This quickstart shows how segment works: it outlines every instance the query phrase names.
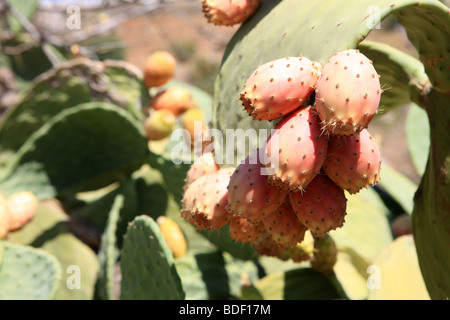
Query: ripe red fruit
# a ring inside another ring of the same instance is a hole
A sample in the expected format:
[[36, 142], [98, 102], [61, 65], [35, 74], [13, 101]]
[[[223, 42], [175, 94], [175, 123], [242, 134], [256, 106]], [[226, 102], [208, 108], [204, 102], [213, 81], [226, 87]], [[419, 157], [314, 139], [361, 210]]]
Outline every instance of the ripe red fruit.
[[316, 104], [315, 107], [322, 122], [323, 127], [328, 133], [336, 135], [351, 135], [357, 133], [366, 128], [371, 120], [377, 112], [382, 91], [380, 85], [379, 77], [371, 61], [365, 56], [357, 50], [352, 49], [338, 52], [324, 65], [322, 72], [322, 76], [317, 84], [315, 100]]
[[338, 186], [352, 194], [359, 192], [362, 188], [366, 188], [379, 182], [381, 166], [381, 153], [375, 141], [366, 128], [358, 134], [352, 136], [342, 137], [332, 136], [329, 141], [328, 152], [325, 160], [323, 166], [324, 171]]
[[284, 248], [296, 245], [299, 242], [303, 240], [307, 228], [297, 218], [293, 209], [289, 202], [283, 202], [273, 213], [262, 220], [265, 228], [277, 244]]
[[286, 57], [268, 62], [258, 67], [248, 79], [240, 95], [243, 104], [249, 115], [256, 120], [273, 120], [278, 119], [291, 112], [299, 108], [310, 96], [314, 91], [315, 87], [320, 76], [321, 65], [312, 61], [305, 57]]
[[215, 157], [213, 152], [206, 152], [196, 159], [188, 171], [185, 180], [185, 184], [184, 188], [186, 189], [189, 185], [202, 176], [211, 174], [217, 172], [220, 168], [216, 162]]
[[185, 219], [200, 229], [219, 229], [226, 225], [230, 220], [231, 215], [227, 212], [226, 208], [228, 195], [227, 187], [229, 182], [229, 179], [235, 168], [223, 168], [216, 172], [208, 175], [201, 176], [188, 186], [183, 196], [181, 214]]
[[229, 225], [229, 232], [231, 237], [235, 240], [241, 242], [251, 242], [256, 240], [260, 233], [264, 230], [264, 226], [261, 222], [253, 223], [239, 216], [235, 216], [230, 219]]
[[260, 150], [257, 150], [240, 163], [230, 178], [230, 182], [228, 188], [228, 203], [227, 210], [248, 220], [255, 223], [260, 221], [266, 216], [276, 210], [287, 197], [287, 193], [272, 187], [268, 185], [268, 176], [260, 172], [264, 167], [258, 156]]
[[327, 136], [321, 134], [320, 124], [318, 119], [311, 107], [295, 111], [280, 121], [274, 129], [278, 129], [268, 138], [266, 149], [267, 156], [271, 159], [269, 167], [277, 169], [276, 173], [270, 175], [268, 179], [271, 184], [281, 189], [296, 192], [304, 189], [315, 176], [320, 172], [327, 150]]
[[325, 175], [317, 175], [313, 181], [308, 186], [304, 192], [290, 193], [289, 198], [292, 206], [299, 221], [310, 230], [313, 236], [317, 237], [336, 229], [343, 225], [346, 212], [346, 198], [343, 190], [337, 186]]

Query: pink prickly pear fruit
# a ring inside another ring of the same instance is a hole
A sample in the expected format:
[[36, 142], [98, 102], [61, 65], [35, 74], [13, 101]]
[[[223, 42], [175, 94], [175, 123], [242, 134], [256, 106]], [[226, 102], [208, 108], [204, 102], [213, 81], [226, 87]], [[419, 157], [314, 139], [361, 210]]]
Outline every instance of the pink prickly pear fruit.
[[186, 176], [184, 189], [186, 189], [189, 185], [202, 176], [211, 174], [217, 172], [220, 168], [216, 162], [215, 157], [213, 152], [206, 152], [196, 159], [189, 169]]
[[240, 94], [240, 98], [248, 114], [255, 120], [273, 120], [278, 119], [291, 112], [297, 109], [311, 96], [320, 77], [322, 67], [319, 63], [312, 61], [305, 57], [286, 57], [268, 62], [258, 67], [247, 80], [243, 89]]
[[10, 219], [7, 206], [6, 199], [1, 193], [0, 196], [0, 240], [5, 239], [9, 233], [10, 225]]
[[292, 206], [299, 221], [310, 230], [314, 237], [318, 237], [323, 235], [342, 226], [346, 215], [346, 205], [347, 201], [343, 190], [339, 187], [325, 175], [317, 175], [315, 179], [310, 183], [304, 192], [290, 193], [289, 198]]
[[182, 202], [181, 216], [190, 222], [199, 229], [219, 229], [228, 224], [231, 215], [227, 212], [226, 208], [228, 201], [228, 192], [227, 188], [231, 174], [234, 172], [234, 168], [223, 168], [212, 174], [202, 176], [189, 185], [184, 194]]
[[272, 237], [275, 242], [281, 247], [286, 248], [295, 245], [303, 240], [307, 228], [297, 218], [293, 209], [289, 202], [286, 201], [278, 207], [272, 214], [264, 218], [262, 221], [266, 230]]
[[328, 153], [323, 165], [323, 169], [330, 179], [334, 181], [338, 186], [352, 194], [358, 193], [362, 189], [378, 183], [380, 179], [381, 161], [381, 154], [378, 146], [368, 130], [364, 129], [358, 134], [351, 136], [342, 137], [334, 136], [330, 137], [328, 148]]
[[260, 233], [264, 230], [264, 226], [262, 222], [254, 223], [251, 222], [246, 219], [239, 216], [235, 216], [230, 219], [229, 225], [229, 232], [231, 237], [235, 240], [239, 242], [251, 242], [256, 240]]
[[232, 213], [240, 216], [254, 223], [261, 221], [265, 217], [275, 211], [287, 197], [287, 192], [272, 187], [268, 185], [268, 176], [264, 173], [265, 167], [260, 161], [259, 148], [239, 164], [230, 178], [230, 182], [228, 188], [228, 203], [227, 210]]
[[176, 122], [176, 117], [171, 111], [162, 109], [160, 110], [156, 110], [149, 115], [145, 121], [144, 127], [148, 141], [154, 141], [161, 140], [169, 136], [173, 132]]
[[278, 245], [266, 229], [263, 229], [262, 231], [255, 240], [251, 242], [251, 243], [255, 249], [260, 255], [272, 257], [278, 257], [280, 253], [284, 250], [284, 248]]
[[21, 191], [13, 194], [6, 198], [6, 202], [7, 210], [9, 217], [9, 231], [12, 232], [21, 229], [33, 219], [35, 215], [37, 210], [38, 202], [34, 194], [30, 192], [26, 191]]
[[261, 0], [203, 0], [202, 2], [204, 15], [210, 23], [217, 25], [230, 26], [241, 23], [245, 21], [253, 15], [258, 8]]
[[279, 189], [296, 192], [304, 189], [314, 178], [319, 173], [326, 156], [328, 136], [322, 135], [318, 118], [310, 106], [305, 109], [298, 110], [290, 114], [281, 120], [275, 127], [276, 131], [269, 137], [266, 147], [266, 156], [270, 159], [267, 166], [271, 172], [268, 178], [268, 182]]
[[363, 129], [368, 127], [369, 123], [377, 112], [382, 91], [380, 85], [379, 76], [370, 60], [364, 55], [357, 50], [351, 49], [338, 52], [332, 57], [328, 61], [323, 68], [321, 77], [317, 84], [315, 100], [316, 104], [315, 107], [322, 122], [323, 127], [328, 133], [336, 135], [351, 135], [359, 132]]

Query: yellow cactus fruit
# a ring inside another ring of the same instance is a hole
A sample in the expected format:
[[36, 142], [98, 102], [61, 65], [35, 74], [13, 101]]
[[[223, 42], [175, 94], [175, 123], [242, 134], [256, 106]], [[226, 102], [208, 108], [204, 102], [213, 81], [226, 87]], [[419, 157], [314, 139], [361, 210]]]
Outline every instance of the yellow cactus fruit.
[[176, 122], [176, 117], [171, 111], [162, 109], [163, 110], [157, 110], [151, 113], [147, 118], [144, 123], [144, 127], [146, 134], [148, 140], [152, 141], [157, 140], [161, 140], [169, 136], [172, 132], [175, 126]]
[[176, 66], [176, 60], [173, 55], [168, 52], [164, 51], [157, 51], [150, 55], [147, 59], [144, 68], [144, 83], [147, 88], [156, 87], [161, 86], [165, 84], [174, 77], [175, 70]]
[[157, 220], [159, 226], [162, 234], [167, 244], [171, 250], [174, 258], [177, 258], [183, 256], [187, 253], [187, 243], [184, 235], [181, 229], [177, 223], [171, 219], [164, 216], [160, 216]]
[[31, 221], [35, 215], [37, 210], [38, 202], [34, 194], [28, 191], [21, 191], [13, 194], [6, 198], [6, 203], [9, 217], [10, 221], [9, 230], [11, 232], [16, 231], [24, 227], [27, 223]]
[[185, 142], [193, 149], [196, 136], [202, 135], [205, 127], [206, 127], [204, 114], [202, 110], [198, 108], [191, 108], [184, 113], [182, 117], [182, 126], [185, 131]]
[[179, 116], [190, 108], [194, 105], [192, 98], [191, 92], [185, 88], [179, 87], [170, 87], [156, 94], [153, 98], [150, 103], [150, 108], [157, 110], [165, 109], [171, 111], [174, 115]]

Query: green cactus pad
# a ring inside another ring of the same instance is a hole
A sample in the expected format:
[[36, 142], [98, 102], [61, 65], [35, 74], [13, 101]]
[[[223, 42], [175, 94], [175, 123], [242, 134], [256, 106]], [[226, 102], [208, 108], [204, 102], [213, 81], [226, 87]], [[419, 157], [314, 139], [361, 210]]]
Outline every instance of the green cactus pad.
[[[93, 298], [94, 294], [94, 287], [97, 277], [97, 273], [99, 269], [97, 257], [94, 251], [79, 239], [72, 232], [72, 226], [68, 220], [67, 215], [60, 209], [48, 204], [40, 204], [37, 209], [37, 212], [33, 220], [20, 230], [10, 234], [8, 241], [15, 244], [28, 246], [44, 250], [57, 259], [62, 271], [62, 275], [59, 280], [59, 286], [53, 298], [57, 300], [88, 300]], [[77, 288], [78, 283], [81, 287]]]
[[227, 252], [236, 258], [244, 260], [255, 260], [258, 258], [258, 254], [255, 249], [252, 245], [248, 243], [244, 243], [236, 241], [229, 235], [229, 229], [228, 225], [226, 225], [218, 230], [200, 230], [199, 232], [204, 236], [212, 243], [217, 247], [222, 250]]
[[406, 135], [408, 148], [412, 162], [418, 174], [423, 175], [427, 164], [430, 147], [430, 130], [428, 121], [428, 117], [425, 110], [412, 103], [409, 108], [408, 114], [406, 120]]
[[257, 268], [252, 262], [246, 262], [236, 259], [226, 252], [214, 251], [207, 253], [201, 253], [194, 255], [187, 255], [176, 260], [176, 264], [186, 295], [186, 300], [200, 300], [235, 299], [241, 296], [241, 287], [243, 283], [251, 283], [257, 280]]
[[371, 194], [375, 191], [368, 189], [359, 192], [361, 193], [354, 195], [346, 194], [347, 200], [347, 213], [344, 225], [340, 228], [330, 232], [330, 236], [332, 236], [339, 250], [350, 252], [369, 263], [378, 253], [378, 252], [391, 243], [393, 239], [388, 219], [389, 210], [380, 203], [367, 200], [372, 196], [365, 193]]
[[114, 272], [116, 263], [119, 256], [119, 250], [117, 246], [116, 233], [117, 225], [124, 202], [124, 195], [118, 194], [115, 199], [108, 218], [107, 224], [102, 236], [98, 255], [100, 267], [98, 278], [96, 285], [96, 294], [100, 299], [107, 300], [112, 300], [114, 297]]
[[137, 216], [129, 226], [125, 237], [121, 257], [121, 269], [122, 273], [121, 292], [120, 298], [123, 300], [175, 300], [184, 299], [185, 295], [173, 259], [172, 254], [163, 237], [156, 222], [151, 218], [147, 216]]
[[409, 179], [409, 178], [393, 168], [385, 164], [382, 164], [381, 180], [379, 185], [389, 193], [402, 207], [406, 213], [411, 214], [413, 210], [413, 198], [415, 193], [417, 189], [417, 185]]
[[54, 298], [58, 287], [61, 276], [61, 267], [58, 262], [54, 257], [43, 250], [21, 245], [3, 242], [0, 242], [0, 247], [3, 247], [3, 253], [0, 266], [0, 300], [48, 300]]
[[450, 295], [450, 279], [447, 274], [450, 267], [449, 245], [450, 241], [449, 219], [450, 197], [450, 175], [449, 171], [450, 165], [450, 139], [448, 122], [450, 118], [450, 96], [441, 94], [434, 90], [427, 98], [425, 105], [427, 111], [429, 122], [431, 147], [426, 169], [419, 187], [414, 196], [413, 227], [413, 233], [418, 254], [420, 267], [431, 299], [447, 299]]
[[259, 300], [261, 296], [265, 300], [326, 300], [343, 298], [335, 288], [331, 281], [325, 276], [309, 268], [300, 268], [302, 269], [297, 269], [271, 274], [263, 278], [254, 284], [254, 288], [250, 289], [250, 296], [247, 296], [247, 293], [244, 289], [242, 300], [251, 299], [256, 288], [260, 295]]
[[388, 45], [371, 41], [364, 41], [358, 45], [358, 49], [366, 56], [374, 62], [374, 66], [380, 76], [380, 82], [383, 89], [380, 102], [379, 115], [383, 115], [395, 107], [401, 106], [409, 104], [411, 100], [417, 100], [416, 94], [420, 94], [424, 90], [429, 90], [430, 84], [428, 77], [425, 73], [423, 64], [418, 60], [408, 54], [403, 52]]
[[111, 103], [127, 110], [136, 117], [140, 114], [136, 111], [145, 103], [146, 93], [142, 88], [142, 82], [140, 73], [135, 67], [124, 62], [95, 62], [84, 58], [65, 62], [41, 75], [34, 80], [17, 105], [9, 111], [0, 125], [0, 167], [2, 167], [13, 157], [15, 152], [24, 144], [28, 137], [42, 126], [50, 119], [61, 111], [81, 104], [95, 101]]
[[413, 237], [409, 235], [398, 237], [391, 245], [383, 249], [380, 253], [374, 260], [372, 266], [377, 267], [371, 270], [367, 281], [369, 289], [368, 300], [429, 300], [430, 298], [423, 279], [418, 262], [417, 254]]
[[63, 111], [49, 121], [31, 136], [18, 152], [14, 160], [7, 169], [8, 174], [0, 183], [0, 190], [7, 194], [20, 190], [28, 190], [34, 192], [38, 199], [50, 198], [60, 194], [92, 190], [102, 187], [114, 182], [135, 169], [144, 158], [148, 150], [146, 140], [142, 129], [139, 125], [127, 112], [107, 103], [88, 103]]

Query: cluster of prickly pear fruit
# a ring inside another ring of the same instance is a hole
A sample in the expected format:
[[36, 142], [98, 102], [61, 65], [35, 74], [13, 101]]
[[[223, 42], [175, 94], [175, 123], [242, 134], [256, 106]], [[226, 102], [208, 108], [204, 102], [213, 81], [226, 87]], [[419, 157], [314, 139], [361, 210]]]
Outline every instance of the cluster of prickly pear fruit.
[[261, 0], [202, 0], [202, 6], [204, 14], [208, 21], [216, 25], [231, 26], [244, 22], [252, 16], [258, 8]]
[[6, 197], [0, 193], [0, 239], [5, 239], [8, 235], [10, 233], [21, 229], [32, 220], [36, 213], [38, 202], [33, 193], [26, 191], [20, 191]]
[[[182, 123], [183, 127], [190, 132], [193, 137], [193, 125], [194, 121], [203, 121], [203, 111], [197, 107], [191, 93], [188, 89], [182, 87], [176, 86], [165, 88], [160, 88], [174, 78], [177, 61], [173, 55], [165, 51], [157, 51], [149, 56], [144, 67], [144, 84], [148, 90], [156, 90], [154, 96], [152, 96], [147, 110], [148, 115], [144, 123], [144, 127], [148, 141], [157, 141], [167, 138], [172, 133], [176, 126], [178, 119]], [[185, 140], [190, 146], [192, 141]]]
[[304, 190], [317, 174], [324, 173], [341, 188], [351, 193], [356, 193], [363, 188], [378, 183], [380, 176], [381, 155], [379, 148], [367, 129], [370, 122], [378, 110], [381, 91], [379, 76], [370, 60], [356, 49], [338, 51], [323, 67], [317, 62], [301, 57], [294, 58], [288, 57], [274, 60], [258, 67], [248, 79], [241, 93], [242, 104], [250, 116], [256, 120], [280, 120], [275, 127], [276, 131], [269, 139], [266, 146], [267, 156], [271, 157], [277, 153], [278, 163], [273, 164], [278, 170], [268, 178], [272, 184], [283, 189], [296, 192]]
[[228, 224], [230, 228], [230, 236], [237, 241], [252, 243], [260, 254], [285, 257], [296, 252], [295, 247], [302, 242], [308, 230], [314, 238], [321, 239], [331, 231], [343, 226], [346, 215], [347, 201], [344, 190], [353, 193], [378, 182], [381, 161], [378, 147], [366, 128], [377, 111], [381, 92], [378, 75], [369, 60], [356, 50], [345, 50], [337, 53], [324, 66], [305, 57], [287, 57], [271, 61], [258, 67], [248, 79], [239, 96], [247, 113], [255, 120], [279, 121], [264, 147], [251, 154], [234, 169], [226, 168], [221, 169], [214, 162], [214, 153], [204, 154], [201, 159], [209, 156], [210, 162], [200, 170], [198, 164], [194, 164], [187, 176], [182, 213], [183, 217], [199, 228], [216, 229]]

